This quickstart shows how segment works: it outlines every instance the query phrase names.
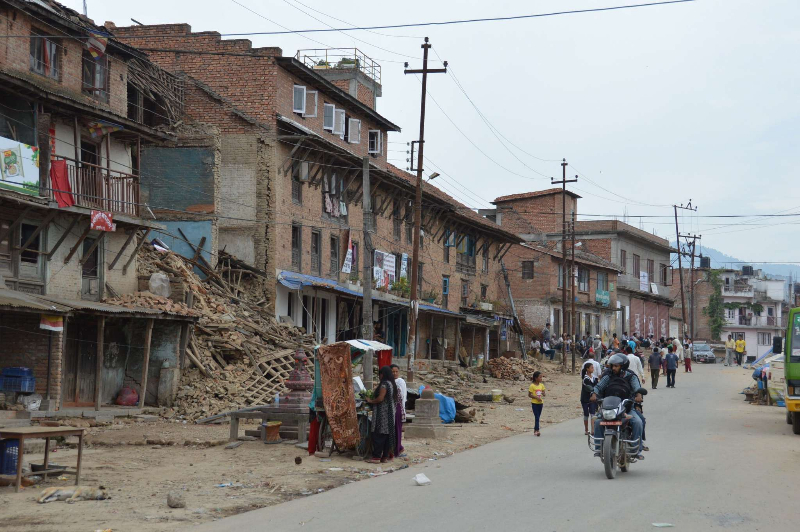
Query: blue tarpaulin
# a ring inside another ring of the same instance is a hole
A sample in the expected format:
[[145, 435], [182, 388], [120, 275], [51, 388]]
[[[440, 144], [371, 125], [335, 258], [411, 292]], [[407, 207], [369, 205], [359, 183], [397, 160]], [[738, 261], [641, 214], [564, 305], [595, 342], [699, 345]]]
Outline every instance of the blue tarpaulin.
[[[434, 393], [434, 397], [440, 402], [439, 414], [442, 422], [446, 424], [451, 423], [455, 420], [456, 412], [455, 400], [451, 398], [438, 393]], [[419, 388], [418, 393], [421, 395], [425, 387], [423, 384]]]

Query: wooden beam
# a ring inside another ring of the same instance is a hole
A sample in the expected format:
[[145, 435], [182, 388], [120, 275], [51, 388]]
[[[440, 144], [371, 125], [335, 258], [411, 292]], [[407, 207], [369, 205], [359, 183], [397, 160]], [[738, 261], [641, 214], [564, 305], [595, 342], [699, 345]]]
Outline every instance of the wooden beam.
[[130, 257], [126, 263], [123, 268], [123, 275], [125, 275], [129, 266], [133, 261], [137, 255], [139, 250], [142, 246], [147, 240], [147, 237], [152, 229], [148, 228], [145, 232], [142, 238], [133, 251]]
[[63, 233], [52, 249], [47, 253], [47, 260], [50, 261], [55, 253], [56, 252], [78, 222], [80, 220], [80, 216], [75, 216], [72, 220], [71, 224], [68, 227]]
[[309, 185], [313, 185], [317, 190], [324, 176], [324, 170], [327, 165], [325, 163], [326, 157], [323, 153], [319, 160], [308, 161], [315, 166], [315, 168], [312, 173], [310, 170]]
[[304, 140], [308, 138], [308, 135], [278, 135], [277, 138], [279, 141], [296, 140]]
[[286, 157], [279, 167], [279, 172], [286, 176], [286, 172], [284, 169], [287, 163], [287, 161], [291, 161], [293, 157], [303, 143], [305, 139], [300, 139], [291, 151], [289, 155]]
[[180, 372], [185, 366], [185, 361], [188, 343], [189, 339], [191, 335], [191, 324], [188, 322], [184, 322], [181, 326], [181, 333], [179, 347], [179, 352]]
[[[350, 187], [353, 182], [359, 175], [359, 169], [354, 170], [356, 171], [350, 170], [348, 170], [343, 177], [343, 179], [345, 179], [352, 174], [352, 176], [347, 182], [347, 183], [344, 188], [344, 192], [347, 193]], [[360, 191], [360, 186], [359, 189]]]
[[64, 260], [64, 264], [67, 264], [88, 235], [91, 230], [91, 224], [89, 223], [84, 231], [79, 238], [77, 242], [70, 251], [67, 256]]
[[500, 254], [506, 246], [508, 244], [504, 243], [498, 247], [498, 249], [493, 258], [493, 260], [497, 260]]
[[441, 233], [436, 232], [438, 237], [437, 239], [437, 243], [441, 242], [441, 241], [447, 233], [447, 229], [450, 228], [450, 219], [449, 217], [445, 217], [442, 223], [442, 226], [440, 227]]
[[[28, 214], [32, 209], [32, 207], [27, 207], [13, 223], [5, 230], [0, 234], [0, 243], [4, 240], [21, 224], [23, 220]], [[10, 242], [14, 239], [10, 239]]]
[[114, 270], [113, 269], [135, 236], [139, 229], [135, 228], [131, 230], [131, 231], [128, 237], [123, 245], [111, 263], [108, 268], [110, 270]]
[[104, 239], [107, 233], [107, 232], [103, 231], [97, 239], [96, 237], [94, 244], [90, 248], [83, 256], [80, 260], [80, 264], [83, 265], [87, 262], [91, 255], [94, 251]]
[[96, 369], [95, 396], [95, 410], [99, 412], [101, 405], [102, 379], [104, 339], [105, 316], [99, 316], [97, 324], [97, 338]]
[[192, 260], [197, 261], [203, 249], [204, 245], [206, 242], [206, 238], [207, 237], [203, 236], [196, 250]]
[[32, 244], [35, 239], [40, 233], [44, 229], [48, 226], [55, 216], [57, 216], [58, 212], [57, 210], [52, 210], [47, 216], [37, 227], [35, 231], [19, 249], [21, 253], [26, 250], [28, 246]]
[[149, 363], [151, 347], [152, 333], [154, 324], [154, 320], [152, 318], [147, 320], [144, 343], [143, 364], [139, 402], [138, 407], [142, 409], [145, 405], [145, 399], [147, 387]]
[[503, 258], [510, 249], [512, 248], [513, 244], [509, 244], [508, 246], [503, 253], [499, 256], [498, 260], [502, 260]]

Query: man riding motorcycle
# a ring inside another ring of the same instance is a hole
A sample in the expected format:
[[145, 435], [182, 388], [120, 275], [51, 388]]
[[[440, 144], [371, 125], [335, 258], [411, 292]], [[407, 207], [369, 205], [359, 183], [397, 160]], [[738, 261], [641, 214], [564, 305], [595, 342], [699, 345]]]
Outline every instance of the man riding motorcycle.
[[[595, 401], [599, 398], [614, 396], [624, 399], [629, 399], [635, 402], [642, 402], [642, 395], [637, 393], [641, 386], [637, 375], [628, 369], [630, 362], [626, 356], [618, 353], [613, 355], [609, 358], [608, 363], [611, 367], [611, 371], [605, 371], [593, 390], [590, 401]], [[642, 445], [643, 422], [640, 413], [635, 409], [631, 409], [630, 413], [631, 417], [632, 436], [634, 440], [639, 440], [639, 448], [636, 458], [641, 461], [645, 458], [641, 455]], [[604, 427], [600, 424], [601, 420], [599, 416], [595, 422], [594, 437], [600, 438], [604, 437]], [[594, 456], [600, 456], [599, 448]]]

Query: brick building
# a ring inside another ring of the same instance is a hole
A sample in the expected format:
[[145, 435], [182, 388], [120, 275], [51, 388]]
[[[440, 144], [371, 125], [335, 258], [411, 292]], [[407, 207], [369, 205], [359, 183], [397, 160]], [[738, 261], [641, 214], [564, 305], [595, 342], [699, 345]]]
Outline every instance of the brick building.
[[[141, 148], [154, 144], [170, 144], [176, 137], [167, 130], [180, 113], [181, 80], [150, 63], [145, 54], [112, 38], [106, 42], [95, 37], [106, 30], [72, 10], [50, 1], [0, 0], [0, 136], [0, 287], [0, 337], [6, 348], [0, 356], [0, 367], [19, 365], [33, 368], [37, 389], [50, 400], [43, 407], [54, 409], [67, 404], [100, 404], [110, 402], [126, 378], [141, 376], [132, 359], [113, 358], [116, 334], [124, 328], [144, 326], [144, 322], [134, 325], [135, 313], [117, 313], [106, 330], [106, 342], [98, 342], [97, 327], [116, 307], [96, 303], [110, 292], [126, 293], [138, 290], [136, 251], [159, 225], [143, 218], [139, 190]], [[39, 328], [41, 314], [60, 315], [65, 329], [51, 333]], [[107, 354], [105, 367], [93, 363]], [[83, 352], [87, 345], [93, 346], [93, 355]], [[162, 331], [159, 324], [154, 334], [160, 338]]]
[[[379, 65], [358, 51], [300, 51], [293, 57], [283, 57], [280, 48], [253, 48], [247, 40], [222, 40], [216, 32], [193, 33], [187, 24], [114, 28], [115, 35], [149, 53], [152, 60], [186, 81], [184, 115], [190, 135], [180, 133], [176, 148], [154, 147], [143, 151], [142, 166], [156, 176], [176, 170], [187, 182], [172, 182], [165, 191], [143, 177], [144, 194], [176, 223], [195, 229], [206, 223], [194, 236], [206, 235], [214, 251], [223, 249], [264, 270], [269, 278], [266, 298], [274, 307], [276, 316], [312, 331], [322, 343], [360, 336], [362, 283], [374, 283], [374, 315], [380, 335], [401, 356], [405, 354], [408, 318], [407, 283], [399, 279], [409, 279], [415, 177], [388, 164], [386, 157], [387, 135], [400, 129], [376, 111], [376, 102], [382, 91]], [[502, 299], [497, 280], [500, 252], [517, 238], [429, 184], [425, 184], [420, 276], [422, 299], [418, 334], [421, 356], [453, 359], [461, 346], [474, 356], [507, 351], [510, 340], [505, 316], [495, 316], [490, 302]], [[375, 253], [365, 253], [363, 235], [363, 168], [369, 168], [374, 219], [372, 241]], [[365, 263], [374, 268], [370, 279], [364, 280], [362, 270]], [[194, 188], [176, 197], [174, 191]]]

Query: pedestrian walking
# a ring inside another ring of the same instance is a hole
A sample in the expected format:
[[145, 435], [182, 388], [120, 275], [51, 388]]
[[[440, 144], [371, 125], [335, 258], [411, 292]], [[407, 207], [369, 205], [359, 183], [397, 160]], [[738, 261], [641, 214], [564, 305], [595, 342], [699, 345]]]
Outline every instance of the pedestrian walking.
[[658, 382], [659, 378], [659, 374], [661, 369], [663, 358], [658, 347], [654, 347], [652, 354], [648, 357], [648, 363], [650, 371], [651, 379], [651, 385], [652, 389], [657, 389]]
[[678, 356], [674, 353], [674, 345], [671, 344], [667, 346], [668, 352], [665, 358], [665, 361], [667, 369], [667, 387], [675, 388], [675, 381], [676, 373], [679, 362]]
[[589, 400], [594, 387], [598, 381], [598, 377], [595, 373], [595, 366], [590, 362], [586, 362], [581, 370], [582, 386], [580, 397], [581, 405], [583, 410], [584, 420], [585, 435], [593, 434], [594, 423], [589, 423], [589, 419], [596, 414], [597, 403]]
[[726, 352], [726, 356], [724, 366], [732, 366], [734, 362], [735, 342], [729, 333], [725, 346]]
[[540, 419], [543, 407], [543, 400], [546, 395], [546, 389], [543, 383], [543, 374], [539, 371], [535, 371], [532, 379], [532, 383], [529, 387], [528, 395], [531, 400], [532, 410], [535, 417], [535, 422], [534, 433], [537, 437], [540, 436]]
[[593, 373], [595, 377], [599, 378], [602, 372], [602, 368], [601, 364], [596, 361], [596, 355], [591, 348], [587, 355], [588, 359], [584, 363], [582, 366], [581, 371], [588, 365], [593, 365], [594, 369]]
[[746, 343], [743, 336], [740, 336], [735, 343], [735, 350], [736, 362], [738, 366], [742, 366], [742, 361], [745, 353], [746, 347]]
[[687, 338], [684, 343], [684, 361], [685, 373], [692, 373], [692, 364], [693, 344], [691, 339]]
[[396, 406], [400, 401], [400, 395], [390, 366], [382, 366], [379, 372], [380, 382], [371, 399], [366, 401], [373, 405], [372, 427], [371, 425], [373, 443], [372, 458], [367, 461], [373, 463], [385, 463], [391, 460], [391, 456], [395, 450], [395, 416]]
[[403, 455], [404, 448], [402, 445], [402, 440], [403, 424], [406, 420], [405, 404], [407, 400], [407, 386], [406, 382], [400, 375], [400, 369], [398, 365], [392, 363], [391, 368], [395, 383], [399, 392], [400, 400], [395, 409], [395, 432], [396, 438], [394, 455], [398, 457]]

